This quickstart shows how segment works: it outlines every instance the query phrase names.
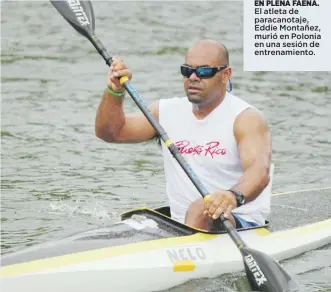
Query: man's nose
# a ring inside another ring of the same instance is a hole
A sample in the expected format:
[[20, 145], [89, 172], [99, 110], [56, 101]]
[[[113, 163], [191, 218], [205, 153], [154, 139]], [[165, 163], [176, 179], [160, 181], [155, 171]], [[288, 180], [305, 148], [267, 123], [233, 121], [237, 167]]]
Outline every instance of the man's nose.
[[193, 72], [189, 78], [190, 81], [195, 81], [199, 80], [199, 78], [196, 74], [196, 72]]

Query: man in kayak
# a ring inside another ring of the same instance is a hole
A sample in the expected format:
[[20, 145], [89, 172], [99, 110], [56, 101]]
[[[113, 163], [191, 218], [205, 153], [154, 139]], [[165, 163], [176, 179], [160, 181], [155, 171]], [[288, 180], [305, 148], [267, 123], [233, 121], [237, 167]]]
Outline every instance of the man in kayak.
[[[223, 213], [236, 228], [263, 225], [270, 211], [270, 192], [263, 192], [270, 181], [269, 173], [271, 157], [271, 138], [267, 123], [258, 109], [227, 91], [227, 87], [233, 70], [229, 67], [229, 54], [224, 45], [213, 40], [201, 40], [188, 50], [181, 69], [186, 97], [163, 98], [150, 104], [149, 108], [200, 179], [212, 194], [204, 200], [162, 141], [162, 147], [166, 180], [166, 190], [173, 219], [197, 228], [210, 230], [213, 221]], [[135, 143], [144, 142], [156, 137], [157, 133], [146, 118], [141, 112], [124, 114], [123, 107], [124, 89], [118, 78], [126, 75], [131, 81], [132, 73], [121, 59], [115, 57], [108, 73], [107, 86], [97, 112], [95, 126], [96, 136], [107, 142], [116, 143]]]

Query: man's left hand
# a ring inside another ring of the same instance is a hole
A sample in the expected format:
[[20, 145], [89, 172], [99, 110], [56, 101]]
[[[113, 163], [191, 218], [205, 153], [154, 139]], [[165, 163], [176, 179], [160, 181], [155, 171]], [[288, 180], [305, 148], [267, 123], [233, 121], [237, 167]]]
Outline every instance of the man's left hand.
[[213, 219], [217, 219], [223, 212], [225, 218], [229, 218], [230, 215], [232, 210], [237, 207], [237, 204], [235, 196], [232, 192], [228, 191], [220, 191], [214, 193], [209, 196], [207, 200], [205, 200], [205, 208], [204, 215], [211, 217]]

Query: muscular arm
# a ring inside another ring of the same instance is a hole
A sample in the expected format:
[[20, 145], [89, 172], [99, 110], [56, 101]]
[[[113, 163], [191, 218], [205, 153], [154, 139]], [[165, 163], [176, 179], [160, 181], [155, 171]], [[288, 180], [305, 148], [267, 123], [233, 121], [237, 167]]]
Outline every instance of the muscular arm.
[[[127, 114], [125, 116], [123, 109], [123, 98], [111, 95], [106, 89], [97, 111], [95, 123], [95, 132], [97, 137], [107, 142], [120, 143], [135, 143], [147, 141], [155, 136], [156, 132], [144, 115], [140, 112]], [[156, 101], [149, 106], [149, 107], [156, 119], [158, 119], [158, 101]]]
[[[271, 159], [271, 139], [268, 127], [260, 112], [255, 109], [250, 108], [242, 112], [237, 118], [234, 125], [234, 134], [238, 145], [241, 162], [244, 170], [243, 175], [238, 183], [232, 187], [243, 193], [247, 202], [254, 200], [263, 190], [269, 184], [269, 171]], [[231, 215], [232, 209], [236, 207], [236, 199], [232, 192], [226, 191], [220, 191], [212, 194], [205, 200], [205, 208], [204, 215], [208, 216], [214, 219], [218, 218], [223, 212], [225, 217], [230, 219], [231, 223], [236, 226], [235, 220]]]
[[234, 128], [234, 132], [238, 145], [241, 160], [244, 171], [244, 173], [240, 180], [240, 182], [232, 187], [242, 192], [245, 196], [247, 202], [255, 199], [263, 190], [268, 184], [270, 179], [269, 175], [269, 171], [271, 160], [271, 155], [272, 151], [271, 146], [271, 136], [267, 124], [259, 111], [250, 108], [240, 114], [235, 122]]

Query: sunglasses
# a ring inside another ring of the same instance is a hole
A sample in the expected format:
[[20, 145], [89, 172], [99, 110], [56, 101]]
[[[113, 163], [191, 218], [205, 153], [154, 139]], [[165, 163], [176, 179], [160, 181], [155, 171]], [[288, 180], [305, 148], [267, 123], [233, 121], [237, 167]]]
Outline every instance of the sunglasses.
[[227, 66], [211, 67], [200, 67], [194, 68], [190, 66], [186, 65], [181, 65], [181, 73], [184, 77], [188, 78], [194, 73], [196, 74], [198, 78], [203, 79], [207, 79], [213, 77], [216, 73], [221, 71], [227, 68]]

